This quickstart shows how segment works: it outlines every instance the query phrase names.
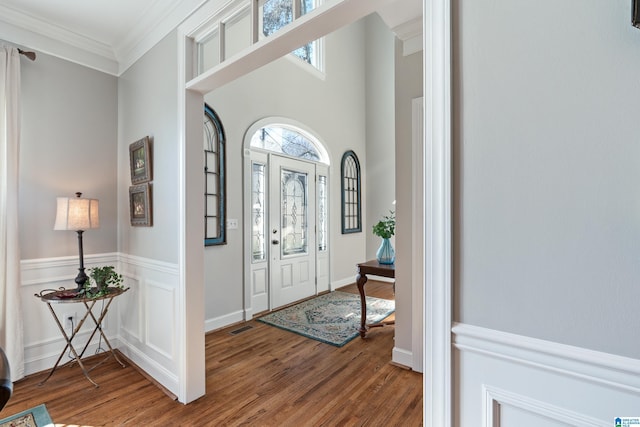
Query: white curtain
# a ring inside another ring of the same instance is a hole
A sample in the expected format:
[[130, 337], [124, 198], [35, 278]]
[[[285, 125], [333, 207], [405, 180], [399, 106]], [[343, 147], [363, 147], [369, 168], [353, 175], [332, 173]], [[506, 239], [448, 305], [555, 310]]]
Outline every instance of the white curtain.
[[20, 120], [20, 57], [17, 48], [2, 46], [0, 50], [0, 345], [7, 355], [13, 381], [24, 377], [23, 320], [20, 299], [20, 261], [18, 227], [18, 195]]

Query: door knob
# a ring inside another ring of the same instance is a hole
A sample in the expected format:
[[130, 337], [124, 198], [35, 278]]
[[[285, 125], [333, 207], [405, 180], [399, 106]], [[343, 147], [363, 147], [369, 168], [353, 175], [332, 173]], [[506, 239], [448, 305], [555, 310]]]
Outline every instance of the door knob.
[[272, 242], [272, 244], [277, 245], [275, 244], [279, 244], [279, 240], [275, 239], [273, 239]]

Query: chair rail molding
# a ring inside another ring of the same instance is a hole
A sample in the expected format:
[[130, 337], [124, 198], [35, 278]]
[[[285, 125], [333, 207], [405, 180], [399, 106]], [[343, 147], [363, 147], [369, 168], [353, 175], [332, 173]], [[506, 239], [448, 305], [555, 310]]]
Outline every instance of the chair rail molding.
[[457, 323], [452, 327], [455, 371], [463, 373], [455, 384], [456, 406], [455, 418], [460, 425], [481, 425], [489, 427], [504, 425], [557, 425], [604, 426], [613, 425], [614, 417], [625, 416], [634, 416], [640, 405], [640, 360], [569, 345], [466, 324]]
[[550, 371], [561, 375], [580, 379], [634, 393], [640, 394], [640, 360], [578, 347], [466, 324], [456, 323], [452, 329], [454, 340], [453, 346], [462, 352], [473, 352], [495, 358]]

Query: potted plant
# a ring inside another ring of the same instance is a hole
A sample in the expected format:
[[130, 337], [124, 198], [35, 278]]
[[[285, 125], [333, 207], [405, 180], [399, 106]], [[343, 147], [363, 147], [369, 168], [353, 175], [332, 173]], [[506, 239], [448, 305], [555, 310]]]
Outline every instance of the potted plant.
[[390, 211], [390, 215], [385, 216], [377, 223], [373, 227], [373, 234], [383, 239], [382, 240], [381, 244], [375, 256], [380, 264], [394, 264], [395, 260], [395, 251], [389, 240], [395, 233], [395, 215], [394, 211]]
[[122, 275], [116, 272], [114, 266], [104, 266], [102, 267], [94, 267], [89, 269], [89, 279], [86, 288], [91, 288], [92, 284], [95, 284], [96, 291], [91, 294], [101, 295], [106, 293], [109, 287], [122, 288], [123, 286], [123, 279]]

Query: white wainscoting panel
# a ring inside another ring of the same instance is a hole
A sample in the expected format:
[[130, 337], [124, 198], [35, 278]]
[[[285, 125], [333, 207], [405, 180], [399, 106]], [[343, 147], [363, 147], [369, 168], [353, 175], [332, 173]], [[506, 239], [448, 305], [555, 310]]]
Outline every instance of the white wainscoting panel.
[[484, 399], [485, 421], [484, 426], [495, 427], [513, 425], [558, 426], [566, 426], [577, 425], [583, 427], [609, 427], [611, 423], [604, 422], [578, 413], [527, 397], [493, 387], [483, 385]]
[[620, 356], [464, 324], [455, 324], [452, 330], [453, 336], [454, 416], [454, 424], [464, 426], [508, 427], [573, 426], [612, 426], [615, 417], [640, 416], [640, 361]]
[[[130, 289], [114, 300], [102, 328], [112, 346], [119, 350], [173, 393], [178, 395], [178, 374], [176, 317], [177, 309], [178, 265], [116, 253], [84, 255], [86, 270], [94, 266], [114, 265], [124, 278], [124, 285]], [[78, 257], [67, 257], [25, 260], [21, 260], [21, 289], [22, 307], [24, 315], [25, 371], [27, 375], [46, 370], [52, 367], [66, 344], [46, 304], [34, 295], [45, 289], [75, 288], [74, 278], [77, 274]], [[85, 310], [82, 304], [53, 304], [55, 310], [61, 318], [66, 314], [84, 315]], [[89, 318], [73, 343], [79, 351], [93, 329]], [[95, 336], [85, 354], [94, 354], [98, 346], [98, 336]], [[100, 305], [99, 301], [94, 309], [94, 313], [98, 312]], [[66, 361], [66, 354], [61, 363]]]
[[175, 287], [170, 286], [147, 279], [146, 284], [145, 314], [145, 333], [146, 339], [145, 344], [168, 360], [174, 360], [176, 353], [174, 334], [170, 332], [177, 323], [176, 312], [177, 314]]
[[[34, 295], [46, 290], [76, 289], [74, 280], [78, 272], [78, 256], [53, 258], [21, 260], [21, 301], [24, 318], [25, 374], [28, 375], [50, 369], [55, 363], [66, 343], [47, 305]], [[120, 297], [112, 303], [108, 316], [103, 323], [103, 330], [114, 348], [118, 346], [118, 338], [117, 307]], [[63, 319], [66, 315], [75, 315], [78, 320], [86, 311], [83, 305], [79, 303], [51, 304], [59, 318]], [[113, 254], [85, 255], [84, 260], [86, 269], [96, 266], [107, 265], [117, 266], [118, 255]], [[85, 343], [94, 327], [91, 319], [87, 319], [82, 329], [73, 342], [78, 352], [83, 348], [76, 343]], [[86, 355], [94, 354], [98, 348], [98, 336], [96, 335], [85, 352]], [[68, 357], [65, 353], [60, 363], [68, 361]], [[98, 303], [94, 309], [96, 316], [100, 307]]]
[[140, 284], [140, 278], [123, 274], [124, 281], [129, 288], [127, 292], [127, 298], [123, 298], [119, 305], [120, 306], [121, 334], [127, 335], [134, 340], [140, 342], [144, 339], [142, 335], [143, 315], [144, 312], [142, 308], [143, 300], [141, 297]]
[[121, 272], [125, 278], [125, 284], [131, 288], [127, 295], [127, 308], [132, 309], [120, 312], [120, 350], [135, 363], [173, 393], [178, 395], [178, 374], [179, 364], [176, 347], [177, 339], [177, 316], [178, 265], [121, 254], [120, 259]]

